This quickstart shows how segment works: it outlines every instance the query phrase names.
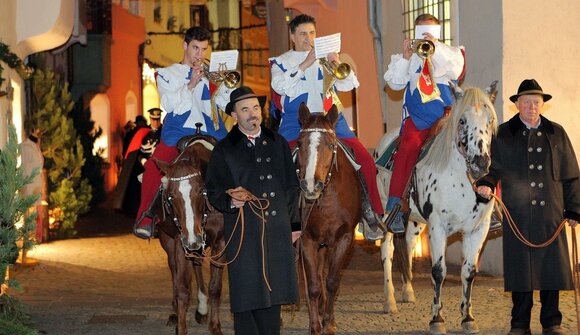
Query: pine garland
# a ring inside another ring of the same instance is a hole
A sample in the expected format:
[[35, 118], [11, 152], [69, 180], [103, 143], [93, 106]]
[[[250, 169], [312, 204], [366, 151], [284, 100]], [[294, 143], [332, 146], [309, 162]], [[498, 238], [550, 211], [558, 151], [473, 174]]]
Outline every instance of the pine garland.
[[[16, 69], [17, 72], [24, 80], [29, 79], [33, 72], [32, 68], [25, 65], [19, 57], [15, 54], [11, 52], [9, 46], [1, 42], [0, 43], [0, 61], [5, 63], [11, 68]], [[5, 80], [2, 76], [2, 73], [4, 69], [0, 62], [0, 88]], [[0, 91], [0, 97], [7, 94], [3, 91]]]

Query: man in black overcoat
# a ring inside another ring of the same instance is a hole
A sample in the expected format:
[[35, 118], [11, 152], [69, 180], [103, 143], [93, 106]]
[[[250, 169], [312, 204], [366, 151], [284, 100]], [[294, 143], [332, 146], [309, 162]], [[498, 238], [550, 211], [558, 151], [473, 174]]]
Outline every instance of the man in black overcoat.
[[[477, 182], [479, 194], [488, 198], [496, 184], [501, 181], [502, 199], [515, 221], [517, 228], [528, 241], [534, 244], [543, 243], [553, 236], [561, 222], [566, 219], [573, 228], [580, 219], [580, 175], [577, 160], [568, 136], [562, 126], [549, 120], [540, 114], [544, 103], [551, 99], [533, 78], [522, 81], [517, 94], [509, 98], [520, 112], [507, 122], [501, 125], [492, 143], [492, 161], [489, 174]], [[541, 309], [540, 318], [544, 334], [565, 334], [560, 326], [562, 317], [559, 307], [559, 290], [572, 290], [573, 286], [565, 228], [550, 245], [540, 248], [528, 246], [517, 239], [508, 224], [503, 224], [503, 246], [505, 291], [511, 291], [513, 303], [510, 334], [530, 334], [530, 321], [534, 290], [540, 290]]]
[[[224, 235], [227, 240], [231, 235], [237, 220], [239, 211], [243, 208], [245, 223], [242, 247], [239, 254], [228, 267], [231, 309], [234, 314], [234, 326], [235, 334], [244, 335], [274, 335], [280, 333], [280, 315], [281, 305], [294, 303], [297, 299], [297, 281], [294, 262], [294, 252], [291, 239], [291, 223], [299, 219], [298, 210], [298, 182], [289, 147], [285, 139], [267, 128], [260, 126], [265, 97], [257, 97], [249, 87], [240, 87], [232, 92], [226, 110], [237, 122], [227, 136], [215, 146], [207, 169], [206, 184], [209, 200], [216, 208], [224, 213]], [[263, 198], [269, 200], [269, 206], [264, 213], [266, 219], [263, 241], [262, 238], [263, 226], [260, 218], [253, 212], [248, 203], [230, 196], [225, 192], [232, 189], [241, 190], [242, 188], [259, 198]], [[226, 260], [231, 261], [235, 257], [240, 242], [241, 222], [240, 222], [226, 251]]]

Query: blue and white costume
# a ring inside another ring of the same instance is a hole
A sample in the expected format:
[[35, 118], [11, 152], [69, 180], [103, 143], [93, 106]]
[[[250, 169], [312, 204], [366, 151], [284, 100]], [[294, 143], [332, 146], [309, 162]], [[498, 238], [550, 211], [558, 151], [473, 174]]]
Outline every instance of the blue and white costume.
[[444, 113], [444, 107], [452, 105], [454, 100], [448, 84], [451, 80], [456, 81], [461, 74], [464, 66], [464, 58], [460, 48], [447, 45], [438, 41], [435, 44], [435, 52], [431, 58], [432, 68], [431, 76], [436, 83], [441, 95], [437, 98], [425, 103], [421, 102], [421, 97], [417, 87], [423, 61], [415, 52], [409, 60], [405, 59], [402, 54], [396, 54], [392, 56], [388, 69], [384, 75], [384, 79], [392, 89], [398, 91], [405, 88], [403, 111], [403, 119], [410, 116], [418, 130], [430, 128]]
[[[196, 123], [202, 123], [201, 129], [203, 134], [210, 135], [220, 140], [226, 136], [227, 130], [218, 112], [216, 116], [219, 125], [216, 130], [212, 116], [210, 87], [207, 78], [203, 77], [193, 90], [189, 90], [187, 86], [190, 80], [192, 69], [187, 65], [177, 63], [168, 67], [157, 69], [157, 86], [161, 101], [161, 108], [167, 112], [163, 122], [161, 137], [162, 142], [169, 146], [175, 146], [182, 137], [195, 133]], [[231, 90], [224, 85], [220, 85], [215, 95], [214, 100], [218, 109], [224, 110], [228, 102]]]
[[[308, 51], [302, 52], [291, 50], [277, 57], [270, 58], [271, 70], [271, 85], [273, 90], [281, 96], [280, 102], [282, 114], [279, 133], [290, 142], [299, 136], [300, 126], [298, 118], [299, 107], [302, 102], [306, 103], [311, 112], [318, 112], [327, 111], [332, 105], [331, 95], [323, 96], [323, 69], [320, 65], [318, 60], [305, 71], [300, 70], [299, 66], [307, 57]], [[347, 78], [335, 82], [334, 89], [340, 91], [350, 91], [359, 86], [358, 79], [352, 70]], [[355, 134], [350, 129], [342, 113], [341, 112], [336, 128], [337, 136], [341, 138], [354, 138]]]

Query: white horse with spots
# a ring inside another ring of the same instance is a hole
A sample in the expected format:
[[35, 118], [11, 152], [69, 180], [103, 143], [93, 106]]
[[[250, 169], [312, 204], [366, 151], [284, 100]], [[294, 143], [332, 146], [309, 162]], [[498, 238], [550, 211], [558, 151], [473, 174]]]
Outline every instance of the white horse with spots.
[[[481, 177], [487, 173], [491, 161], [490, 148], [492, 137], [497, 127], [497, 119], [493, 104], [497, 91], [495, 81], [485, 92], [477, 88], [469, 88], [464, 91], [452, 85], [457, 100], [441, 131], [435, 138], [427, 154], [416, 166], [411, 185], [410, 207], [412, 211], [406, 233], [407, 248], [403, 258], [403, 301], [413, 302], [415, 298], [411, 282], [411, 253], [415, 246], [419, 234], [428, 224], [430, 249], [432, 264], [432, 280], [434, 287], [434, 295], [430, 325], [430, 334], [446, 334], [446, 329], [442, 315], [441, 290], [446, 274], [445, 253], [448, 236], [458, 232], [463, 235], [463, 262], [461, 272], [463, 294], [460, 307], [462, 316], [461, 324], [465, 333], [478, 333], [479, 329], [471, 313], [471, 294], [473, 281], [477, 270], [477, 261], [489, 229], [491, 215], [493, 208], [493, 200], [485, 203], [478, 200], [472, 188], [472, 181]], [[381, 251], [384, 270], [384, 290], [386, 298], [384, 309], [387, 313], [397, 311], [392, 281], [393, 235], [389, 233], [381, 246]], [[391, 172], [379, 167], [378, 182], [383, 202], [387, 201]], [[380, 157], [398, 135], [398, 130], [384, 135], [377, 147], [375, 157]]]

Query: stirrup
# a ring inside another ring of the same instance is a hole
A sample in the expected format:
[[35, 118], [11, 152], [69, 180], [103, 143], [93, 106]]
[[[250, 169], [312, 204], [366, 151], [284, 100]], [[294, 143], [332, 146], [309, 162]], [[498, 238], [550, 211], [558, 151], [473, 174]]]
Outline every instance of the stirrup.
[[407, 223], [409, 216], [409, 211], [404, 211], [399, 203], [395, 205], [391, 212], [387, 216], [385, 222], [386, 228], [387, 226], [388, 231], [394, 234], [401, 234], [405, 232], [405, 227]]

